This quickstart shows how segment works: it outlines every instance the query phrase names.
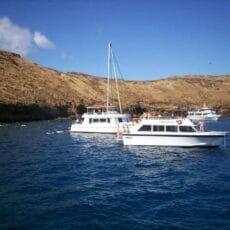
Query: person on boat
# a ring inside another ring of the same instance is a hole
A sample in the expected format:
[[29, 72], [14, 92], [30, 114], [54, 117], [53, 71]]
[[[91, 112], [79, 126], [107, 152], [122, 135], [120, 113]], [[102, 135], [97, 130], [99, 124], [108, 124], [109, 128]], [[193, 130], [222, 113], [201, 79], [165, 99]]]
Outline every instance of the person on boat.
[[143, 118], [146, 119], [147, 117], [147, 115], [144, 111], [143, 116]]
[[76, 123], [80, 123], [81, 119], [81, 115], [80, 114], [76, 114]]
[[200, 120], [199, 123], [199, 129], [200, 131], [204, 131], [204, 120]]

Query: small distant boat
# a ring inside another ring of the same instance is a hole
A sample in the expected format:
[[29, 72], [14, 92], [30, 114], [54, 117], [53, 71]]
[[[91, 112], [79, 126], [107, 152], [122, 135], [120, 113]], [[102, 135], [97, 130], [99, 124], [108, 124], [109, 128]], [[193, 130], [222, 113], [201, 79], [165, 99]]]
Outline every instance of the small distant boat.
[[[118, 83], [115, 69], [114, 56], [111, 43], [109, 43], [108, 50], [108, 69], [107, 92], [107, 99], [106, 106], [95, 106], [87, 107], [87, 112], [82, 115], [81, 119], [78, 120], [71, 126], [70, 130], [71, 132], [86, 133], [119, 133], [123, 131], [124, 127], [131, 125], [131, 118], [130, 114], [123, 113], [122, 110], [120, 97], [118, 87]], [[119, 110], [114, 106], [111, 105], [112, 98], [112, 72], [114, 75], [114, 77], [116, 88], [117, 97], [119, 105]]]
[[195, 111], [188, 111], [188, 113], [187, 118], [191, 119], [193, 121], [207, 120], [211, 120], [215, 121], [219, 119], [221, 116], [221, 114], [217, 114], [216, 111], [215, 111], [211, 109], [206, 106], [203, 106], [202, 108]]
[[145, 119], [140, 120], [140, 122], [129, 127], [127, 132], [124, 132], [122, 135], [124, 145], [141, 145], [164, 146], [187, 147], [217, 147], [223, 145], [225, 141], [226, 132], [218, 131], [200, 131], [196, 128], [194, 123], [190, 119], [186, 118], [179, 118], [181, 119], [160, 117], [159, 118]]

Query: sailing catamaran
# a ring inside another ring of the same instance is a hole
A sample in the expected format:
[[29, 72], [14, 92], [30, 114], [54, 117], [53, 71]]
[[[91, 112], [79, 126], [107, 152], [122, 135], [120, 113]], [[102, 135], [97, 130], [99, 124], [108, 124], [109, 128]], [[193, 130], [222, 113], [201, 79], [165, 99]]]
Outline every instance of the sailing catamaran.
[[[123, 113], [121, 103], [118, 85], [117, 75], [115, 61], [111, 43], [109, 43], [108, 48], [108, 67], [107, 90], [107, 97], [106, 106], [95, 106], [87, 107], [87, 112], [83, 114], [81, 119], [76, 121], [71, 127], [70, 130], [71, 132], [86, 133], [117, 133], [123, 131], [123, 129], [131, 124], [131, 118], [130, 114]], [[115, 81], [115, 85], [119, 107], [119, 111], [115, 106], [112, 105], [112, 82]], [[114, 75], [114, 80], [113, 78]]]

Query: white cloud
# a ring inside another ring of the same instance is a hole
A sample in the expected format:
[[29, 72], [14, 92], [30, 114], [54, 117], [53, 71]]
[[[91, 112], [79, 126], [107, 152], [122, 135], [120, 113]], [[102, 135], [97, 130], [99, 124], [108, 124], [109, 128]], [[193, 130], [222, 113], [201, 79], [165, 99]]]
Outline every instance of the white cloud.
[[44, 48], [46, 49], [50, 49], [55, 47], [53, 43], [50, 41], [49, 41], [47, 37], [39, 32], [35, 32], [34, 35], [34, 41], [38, 47]]
[[53, 48], [56, 46], [50, 41], [49, 41], [47, 37], [39, 32], [31, 32], [29, 29], [23, 28], [15, 24], [7, 17], [3, 17], [1, 18], [0, 19], [0, 49], [9, 51], [21, 54], [23, 56], [25, 56], [32, 52], [33, 47], [36, 45], [41, 48], [48, 49]]
[[0, 49], [1, 49], [18, 53], [24, 56], [25, 56], [31, 52], [32, 46], [32, 37], [31, 33], [28, 29], [22, 28], [12, 23], [8, 17], [2, 17], [4, 18], [0, 18]]

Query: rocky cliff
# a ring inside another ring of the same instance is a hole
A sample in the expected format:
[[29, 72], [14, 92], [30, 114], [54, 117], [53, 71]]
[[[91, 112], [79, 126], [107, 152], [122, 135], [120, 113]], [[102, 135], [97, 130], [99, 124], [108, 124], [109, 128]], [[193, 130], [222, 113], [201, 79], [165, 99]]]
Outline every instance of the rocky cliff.
[[[50, 119], [61, 117], [67, 117], [74, 114], [79, 103], [83, 101], [85, 105], [101, 104], [106, 102], [106, 89], [107, 79], [99, 77], [90, 76], [86, 74], [76, 73], [66, 73], [43, 67], [23, 58], [16, 54], [4, 51], [0, 51], [0, 122], [21, 121], [31, 120]], [[230, 75], [224, 76], [188, 76], [172, 77], [167, 79], [155, 81], [125, 81], [119, 80], [119, 88], [122, 100], [123, 108], [127, 109], [138, 104], [140, 107], [153, 111], [170, 112], [177, 109], [190, 109], [205, 104], [227, 115], [230, 115]]]

